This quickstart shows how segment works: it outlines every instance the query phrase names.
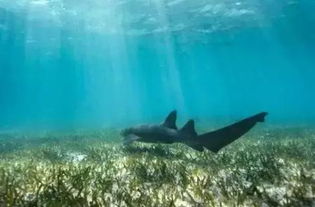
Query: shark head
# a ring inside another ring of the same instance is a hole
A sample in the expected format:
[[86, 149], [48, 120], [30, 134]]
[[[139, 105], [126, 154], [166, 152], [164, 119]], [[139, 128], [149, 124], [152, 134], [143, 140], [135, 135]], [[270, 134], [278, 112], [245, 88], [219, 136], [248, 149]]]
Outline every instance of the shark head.
[[121, 136], [125, 137], [133, 133], [134, 130], [131, 128], [125, 128], [127, 129], [123, 129], [120, 134], [121, 134]]

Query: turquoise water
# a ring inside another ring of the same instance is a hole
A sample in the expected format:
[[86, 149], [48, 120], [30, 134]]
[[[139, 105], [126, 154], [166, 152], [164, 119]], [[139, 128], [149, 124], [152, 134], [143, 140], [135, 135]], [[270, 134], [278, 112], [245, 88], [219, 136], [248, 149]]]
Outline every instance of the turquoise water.
[[315, 2], [308, 0], [269, 1], [199, 0], [194, 1], [182, 0], [96, 0], [90, 1], [58, 0], [0, 0], [0, 129], [29, 128], [78, 128], [119, 127], [135, 123], [161, 121], [170, 110], [177, 109], [181, 119], [194, 118], [199, 123], [236, 120], [261, 111], [269, 111], [268, 122], [278, 124], [313, 124], [315, 120], [314, 101], [315, 81], [315, 12]]

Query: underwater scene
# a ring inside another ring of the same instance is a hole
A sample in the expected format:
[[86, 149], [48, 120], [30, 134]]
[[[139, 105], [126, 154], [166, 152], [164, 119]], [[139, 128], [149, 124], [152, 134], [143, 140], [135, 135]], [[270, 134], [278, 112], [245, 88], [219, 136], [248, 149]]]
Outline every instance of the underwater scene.
[[315, 207], [315, 1], [311, 0], [91, 0], [0, 0], [0, 207], [27, 206], [66, 207], [71, 206], [80, 207], [228, 207], [248, 206], [265, 207], [288, 206]]

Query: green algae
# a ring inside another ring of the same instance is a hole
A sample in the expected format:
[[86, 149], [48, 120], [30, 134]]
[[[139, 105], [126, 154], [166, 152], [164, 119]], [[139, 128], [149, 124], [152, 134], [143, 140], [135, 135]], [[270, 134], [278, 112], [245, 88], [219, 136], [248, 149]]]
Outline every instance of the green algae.
[[38, 135], [0, 134], [0, 206], [263, 206], [311, 206], [315, 204], [315, 131], [308, 129], [297, 129], [291, 130], [275, 129], [252, 133], [229, 146], [217, 154], [207, 151], [200, 153], [180, 144], [168, 145], [137, 143], [127, 147], [121, 144], [118, 131], [110, 130], [87, 132], [59, 133], [45, 133]]

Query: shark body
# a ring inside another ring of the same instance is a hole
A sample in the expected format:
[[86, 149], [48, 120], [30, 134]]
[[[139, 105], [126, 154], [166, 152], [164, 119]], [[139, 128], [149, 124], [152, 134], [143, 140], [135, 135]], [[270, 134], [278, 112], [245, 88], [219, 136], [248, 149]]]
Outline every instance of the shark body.
[[178, 143], [182, 143], [187, 145], [198, 151], [203, 151], [205, 148], [211, 151], [216, 153], [221, 149], [234, 141], [239, 138], [246, 133], [255, 126], [257, 122], [264, 122], [265, 116], [269, 113], [264, 112], [251, 116], [233, 124], [217, 130], [199, 135], [197, 133], [195, 130], [194, 120], [190, 120], [180, 129], [177, 128], [176, 123], [177, 114], [176, 111], [172, 111], [165, 120], [162, 124], [150, 125], [142, 125], [125, 129], [121, 133], [124, 138], [124, 143], [129, 144], [135, 141], [151, 143], [162, 143], [167, 144]]

